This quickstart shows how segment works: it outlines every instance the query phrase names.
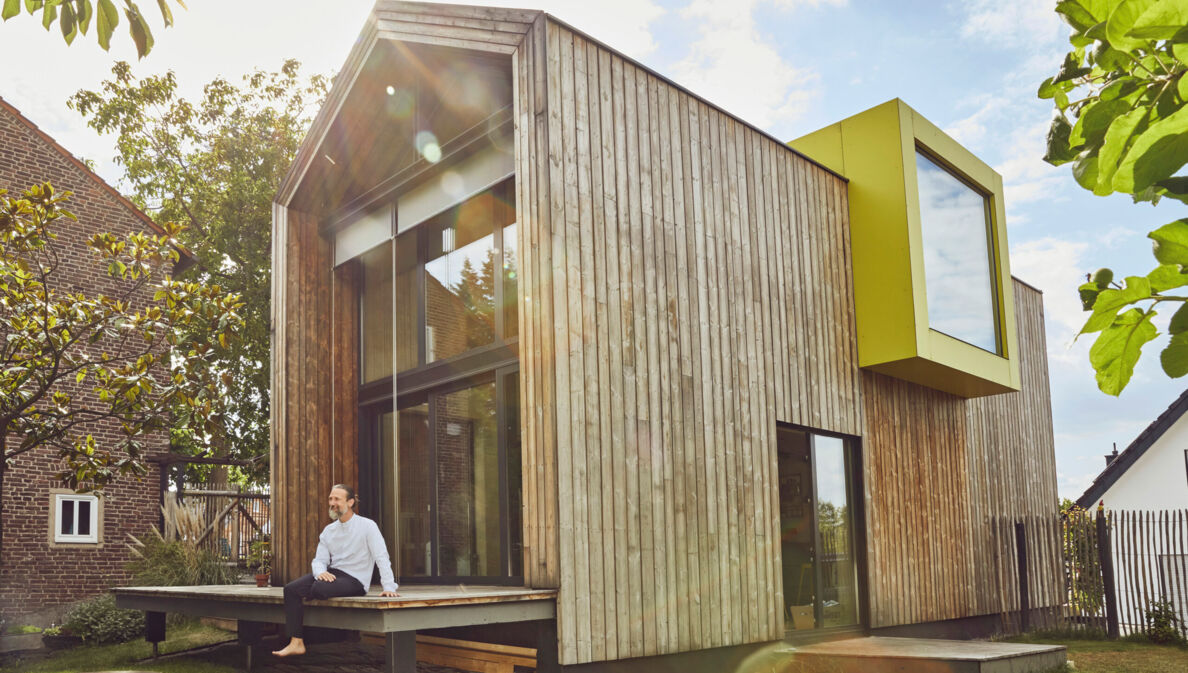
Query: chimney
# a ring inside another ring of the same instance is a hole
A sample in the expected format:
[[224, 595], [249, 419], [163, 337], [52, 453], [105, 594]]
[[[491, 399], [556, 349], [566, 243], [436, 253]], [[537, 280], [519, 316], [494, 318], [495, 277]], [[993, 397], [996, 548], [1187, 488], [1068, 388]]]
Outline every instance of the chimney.
[[1117, 458], [1118, 454], [1117, 447], [1116, 448], [1116, 441], [1113, 445], [1113, 450], [1112, 454], [1108, 454], [1104, 456], [1107, 468]]

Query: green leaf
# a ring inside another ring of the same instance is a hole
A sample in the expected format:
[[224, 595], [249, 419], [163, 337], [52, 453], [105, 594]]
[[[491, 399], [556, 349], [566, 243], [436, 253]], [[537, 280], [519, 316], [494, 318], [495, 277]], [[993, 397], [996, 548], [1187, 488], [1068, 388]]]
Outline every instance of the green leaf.
[[1169, 333], [1173, 334], [1179, 334], [1188, 331], [1188, 302], [1184, 302], [1181, 306], [1173, 315], [1169, 323]]
[[20, 13], [20, 0], [4, 0], [3, 8], [0, 11], [0, 18], [6, 21]]
[[1099, 22], [1080, 2], [1065, 0], [1057, 3], [1055, 10], [1070, 26], [1078, 31], [1083, 32]]
[[1082, 152], [1073, 167], [1073, 175], [1077, 182], [1084, 188], [1088, 190], [1093, 190], [1098, 180], [1098, 158], [1096, 153]]
[[125, 11], [125, 15], [129, 21], [129, 31], [136, 45], [138, 53], [138, 58], [142, 58], [150, 52], [154, 44], [154, 41], [149, 27], [143, 15], [138, 9], [135, 4], [129, 3], [129, 7]]
[[1052, 81], [1053, 84], [1057, 84], [1075, 79], [1090, 73], [1090, 68], [1082, 66], [1082, 59], [1078, 56], [1079, 50], [1077, 52], [1071, 52], [1067, 54], [1058, 73]]
[[1060, 88], [1053, 83], [1053, 78], [1049, 77], [1042, 83], [1037, 92], [1037, 96], [1041, 99], [1049, 99], [1054, 97]]
[[1114, 9], [1107, 20], [1106, 31], [1106, 38], [1114, 48], [1126, 51], [1131, 51], [1144, 46], [1145, 40], [1131, 38], [1128, 34], [1142, 14], [1154, 4], [1155, 0], [1123, 0]]
[[1047, 151], [1043, 158], [1048, 163], [1058, 166], [1073, 160], [1076, 156], [1077, 152], [1070, 147], [1070, 134], [1073, 129], [1062, 113], [1055, 113], [1047, 135]]
[[1154, 256], [1162, 264], [1188, 265], [1188, 219], [1182, 219], [1164, 225], [1158, 229], [1149, 233], [1148, 237], [1154, 241], [1153, 248]]
[[1147, 277], [1150, 283], [1152, 292], [1159, 292], [1188, 285], [1188, 274], [1182, 273], [1180, 265], [1168, 264], [1164, 264], [1157, 267], [1149, 273]]
[[1118, 311], [1130, 304], [1150, 298], [1151, 294], [1150, 282], [1144, 277], [1126, 277], [1123, 290], [1109, 289], [1101, 291], [1093, 307], [1093, 313], [1087, 321], [1078, 335], [1102, 330], [1113, 323]]
[[44, 0], [25, 0], [25, 6], [27, 13], [31, 15], [43, 7]]
[[110, 38], [119, 22], [119, 18], [118, 11], [111, 0], [98, 0], [96, 20], [98, 35], [98, 41], [100, 45], [104, 50], [108, 50]]
[[1188, 25], [1188, 4], [1180, 0], [1158, 0], [1139, 16], [1129, 32], [1129, 36], [1137, 38], [1163, 40], [1172, 39], [1183, 33]]
[[1090, 282], [1082, 285], [1078, 288], [1079, 295], [1082, 305], [1084, 311], [1091, 311], [1101, 291], [1096, 284]]
[[158, 5], [164, 21], [164, 25], [168, 27], [172, 26], [174, 22], [171, 10], [167, 3], [167, 0], [157, 0]]
[[73, 6], [69, 2], [62, 5], [61, 11], [60, 28], [67, 45], [70, 45], [78, 32], [76, 21], [76, 17]]
[[1178, 378], [1188, 374], [1188, 332], [1182, 332], [1173, 335], [1167, 347], [1161, 352], [1160, 359], [1163, 370], [1170, 378]]
[[1152, 311], [1144, 311], [1134, 308], [1120, 315], [1097, 339], [1090, 350], [1090, 362], [1096, 371], [1099, 389], [1108, 394], [1116, 396], [1124, 389], [1133, 374], [1134, 367], [1141, 354], [1142, 347], [1157, 336], [1158, 332], [1151, 320], [1156, 314]]
[[77, 23], [80, 31], [83, 35], [87, 34], [93, 14], [93, 8], [91, 0], [82, 0], [78, 4], [78, 19]]
[[57, 4], [47, 4], [42, 11], [42, 23], [44, 28], [48, 31], [51, 26], [58, 15]]
[[1113, 180], [1113, 188], [1119, 192], [1131, 193], [1143, 190], [1160, 180], [1170, 177], [1188, 162], [1188, 106], [1184, 106], [1169, 116], [1153, 123], [1135, 139], [1133, 144], [1120, 162]]
[[1110, 125], [1104, 137], [1104, 141], [1098, 155], [1098, 172], [1096, 185], [1093, 190], [1098, 196], [1105, 196], [1113, 192], [1113, 177], [1132, 139], [1146, 120], [1149, 110], [1145, 107], [1140, 107], [1114, 120]]

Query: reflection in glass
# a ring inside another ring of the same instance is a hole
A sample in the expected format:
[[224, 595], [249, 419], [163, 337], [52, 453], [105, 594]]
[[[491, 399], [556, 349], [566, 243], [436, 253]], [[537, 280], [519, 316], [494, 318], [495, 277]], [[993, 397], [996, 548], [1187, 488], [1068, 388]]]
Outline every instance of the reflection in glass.
[[514, 221], [514, 201], [508, 201], [512, 194], [511, 181], [506, 181], [419, 225], [425, 250], [425, 364], [457, 355], [471, 349], [493, 343], [495, 339], [495, 286], [500, 274], [497, 269], [498, 259], [494, 235], [497, 227], [502, 227]]
[[438, 528], [440, 551], [440, 576], [495, 576], [503, 574], [500, 567], [499, 459], [496, 412], [495, 383], [491, 382], [456, 392], [435, 397], [434, 410], [435, 418], [433, 431], [437, 454]]
[[418, 325], [417, 260], [418, 252], [417, 239], [419, 230], [415, 228], [396, 237], [394, 290], [395, 294], [395, 317], [394, 324], [396, 344], [396, 371], [400, 372], [418, 367], [419, 362], [417, 337]]
[[506, 452], [509, 518], [508, 519], [510, 566], [510, 576], [517, 577], [523, 575], [521, 507], [522, 495], [520, 412], [519, 371], [503, 378], [503, 395], [505, 410], [505, 422]]
[[918, 151], [916, 157], [929, 322], [931, 328], [991, 352], [999, 353], [996, 304], [988, 199]]
[[518, 335], [518, 302], [517, 298], [518, 288], [517, 245], [517, 226], [513, 223], [504, 228], [502, 236], [503, 244], [503, 284], [502, 288], [504, 324], [504, 338], [509, 339]]
[[840, 438], [815, 436], [813, 440], [817, 498], [816, 507], [821, 573], [822, 627], [852, 625], [858, 623], [857, 589], [857, 570], [853, 545], [853, 516], [851, 499], [850, 466], [844, 442]]
[[87, 536], [91, 534], [90, 527], [90, 514], [91, 502], [87, 500], [81, 500], [77, 502], [78, 512], [78, 517], [77, 534], [81, 536]]
[[70, 535], [74, 533], [74, 507], [75, 501], [71, 500], [61, 500], [61, 506], [60, 532], [64, 535]]
[[812, 525], [812, 475], [809, 436], [803, 432], [780, 427], [778, 434], [778, 470], [785, 619], [788, 628], [798, 630], [815, 628], [815, 612], [814, 533]]
[[398, 447], [399, 463], [399, 544], [400, 573], [402, 577], [429, 576], [432, 570], [431, 543], [431, 525], [432, 485], [429, 457], [429, 405], [425, 403], [399, 410], [399, 443]]
[[362, 384], [392, 376], [392, 245], [390, 240], [358, 257], [361, 270], [360, 333], [360, 359]]

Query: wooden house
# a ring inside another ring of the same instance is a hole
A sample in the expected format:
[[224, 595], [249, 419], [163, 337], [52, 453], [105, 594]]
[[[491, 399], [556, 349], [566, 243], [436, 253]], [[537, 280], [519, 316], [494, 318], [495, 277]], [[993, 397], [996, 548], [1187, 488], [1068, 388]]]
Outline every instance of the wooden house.
[[559, 664], [571, 666], [751, 646], [807, 633], [969, 633], [994, 631], [1021, 605], [1014, 524], [1024, 522], [1028, 568], [1024, 595], [1033, 609], [1060, 605], [1063, 592], [1057, 539], [1050, 534], [1057, 498], [1041, 293], [1010, 276], [1001, 177], [910, 108], [895, 100], [788, 145], [542, 11], [379, 1], [274, 201], [273, 497], [277, 576], [286, 580], [308, 571], [332, 483], [357, 482], [364, 513], [380, 522], [402, 584], [499, 584], [555, 590]]

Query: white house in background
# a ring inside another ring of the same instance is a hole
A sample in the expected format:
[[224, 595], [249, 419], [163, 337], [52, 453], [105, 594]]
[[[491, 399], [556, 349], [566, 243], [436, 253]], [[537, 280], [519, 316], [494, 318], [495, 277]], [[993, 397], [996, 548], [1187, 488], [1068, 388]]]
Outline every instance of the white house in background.
[[1081, 508], [1089, 509], [1104, 501], [1106, 508], [1112, 510], [1163, 510], [1188, 508], [1188, 404], [1187, 389], [1123, 451], [1115, 456], [1107, 456], [1111, 461], [1076, 502]]

